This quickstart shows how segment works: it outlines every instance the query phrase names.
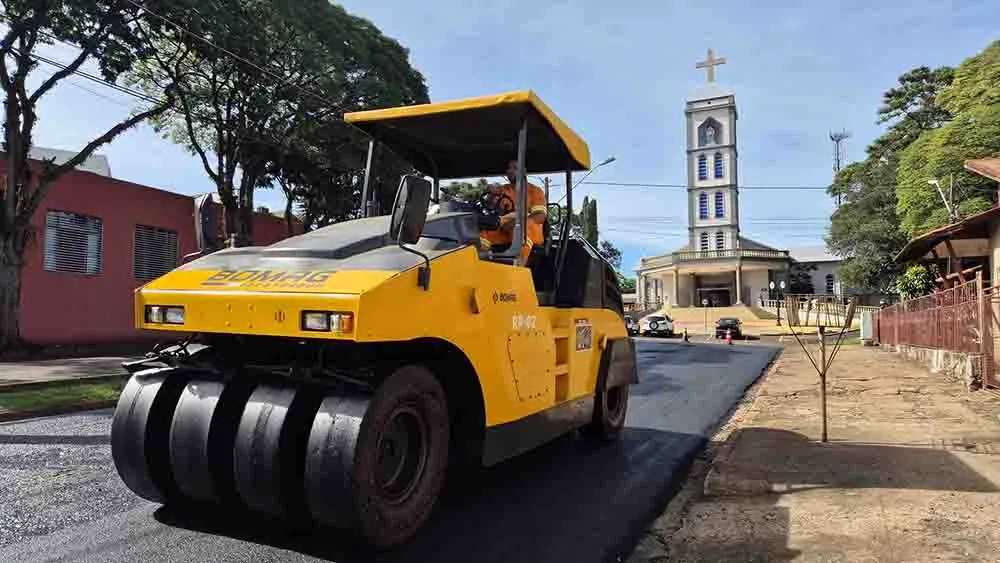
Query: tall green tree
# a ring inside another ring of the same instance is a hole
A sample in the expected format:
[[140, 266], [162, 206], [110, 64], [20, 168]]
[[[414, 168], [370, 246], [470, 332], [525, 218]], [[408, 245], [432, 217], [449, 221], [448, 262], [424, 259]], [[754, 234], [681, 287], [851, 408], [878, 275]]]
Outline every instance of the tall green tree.
[[883, 158], [871, 158], [846, 166], [838, 176], [835, 185], [836, 190], [843, 195], [843, 203], [832, 216], [827, 244], [831, 252], [844, 258], [838, 273], [846, 286], [881, 293], [893, 293], [895, 280], [901, 270], [894, 260], [895, 255], [906, 243], [908, 238], [900, 228], [896, 208], [895, 178], [897, 167], [894, 154], [886, 152]]
[[816, 264], [808, 264], [797, 262], [793, 262], [789, 270], [789, 288], [788, 292], [794, 294], [816, 294], [811, 273], [817, 269]]
[[462, 201], [468, 203], [475, 203], [490, 187], [498, 187], [498, 184], [492, 184], [484, 178], [480, 178], [474, 182], [462, 181], [453, 182], [447, 185], [441, 186], [441, 196], [444, 201]]
[[908, 238], [901, 226], [897, 208], [897, 180], [901, 153], [925, 132], [935, 130], [950, 119], [950, 113], [938, 104], [937, 95], [953, 81], [954, 70], [947, 67], [936, 68], [918, 67], [898, 77], [897, 86], [884, 93], [878, 113], [878, 122], [888, 124], [887, 131], [868, 146], [866, 159], [844, 167], [828, 190], [831, 195], [841, 197], [842, 205], [834, 212], [826, 241], [829, 250], [843, 259], [839, 273], [846, 285], [860, 289], [878, 292], [893, 292], [900, 269], [893, 261], [894, 256], [905, 244]]
[[939, 192], [927, 181], [937, 180], [962, 217], [992, 207], [996, 202], [996, 191], [990, 180], [963, 170], [964, 160], [1000, 155], [1000, 93], [997, 86], [1000, 82], [1000, 40], [977, 55], [966, 60], [953, 72], [954, 80], [940, 91], [935, 101], [941, 113], [950, 116], [937, 127], [924, 130], [919, 137], [901, 152], [898, 175], [898, 210], [903, 230], [911, 237], [949, 222], [949, 215]]
[[[6, 31], [0, 40], [0, 83], [4, 96], [4, 132], [3, 147], [6, 164], [6, 181], [0, 188], [0, 350], [16, 345], [20, 338], [19, 322], [21, 277], [25, 250], [34, 237], [31, 221], [40, 204], [59, 178], [82, 163], [98, 149], [135, 125], [166, 112], [174, 102], [174, 85], [165, 81], [154, 92], [156, 99], [95, 137], [67, 160], [58, 164], [51, 160], [32, 163], [29, 156], [34, 143], [34, 129], [39, 118], [38, 109], [40, 101], [64, 80], [89, 62], [95, 63], [106, 80], [115, 81], [153, 48], [141, 31], [156, 28], [159, 23], [131, 4], [110, 0], [1, 0]], [[62, 68], [40, 79], [38, 86], [32, 90], [28, 81], [40, 67], [35, 51], [58, 41], [76, 47], [74, 59]], [[166, 64], [174, 64], [179, 54], [175, 51], [163, 55]]]
[[[324, 0], [285, 2], [274, 0], [219, 0], [208, 3], [192, 0], [174, 0], [176, 10], [185, 9], [179, 19], [180, 29], [172, 28], [157, 38], [158, 44], [185, 45], [191, 52], [183, 68], [176, 70], [154, 52], [134, 76], [142, 87], [158, 89], [160, 79], [176, 81], [180, 112], [162, 116], [156, 123], [168, 136], [198, 156], [206, 173], [215, 184], [226, 213], [227, 233], [251, 241], [254, 191], [275, 181], [273, 173], [276, 154], [300, 153], [307, 156], [295, 162], [297, 172], [282, 179], [285, 184], [310, 176], [301, 174], [303, 164], [315, 163], [317, 172], [325, 169], [338, 178], [364, 165], [335, 166], [314, 157], [316, 132], [334, 138], [346, 137], [351, 144], [359, 142], [338, 130], [343, 112], [428, 101], [424, 78], [409, 65], [405, 48], [385, 36], [372, 24]], [[328, 178], [339, 189], [350, 191], [356, 187]]]
[[584, 196], [579, 217], [581, 235], [591, 244], [596, 248], [598, 245], [599, 235], [598, 222], [597, 203], [596, 199]]

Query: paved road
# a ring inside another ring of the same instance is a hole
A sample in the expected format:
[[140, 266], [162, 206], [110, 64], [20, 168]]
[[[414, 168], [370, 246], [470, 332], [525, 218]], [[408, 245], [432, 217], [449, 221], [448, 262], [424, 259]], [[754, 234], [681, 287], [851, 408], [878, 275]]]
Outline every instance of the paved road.
[[111, 462], [108, 442], [110, 411], [100, 411], [0, 425], [0, 562], [120, 562], [143, 561], [187, 562], [272, 561], [453, 561], [485, 563], [505, 561], [603, 561], [628, 552], [637, 536], [667, 503], [692, 454], [700, 448], [706, 435], [774, 356], [777, 348], [751, 345], [727, 346], [640, 340], [640, 384], [633, 389], [627, 428], [620, 443], [597, 449], [570, 435], [527, 455], [484, 472], [471, 482], [449, 487], [428, 527], [409, 546], [391, 554], [371, 554], [337, 534], [289, 528], [274, 523], [203, 514], [182, 516], [136, 498], [120, 482]]

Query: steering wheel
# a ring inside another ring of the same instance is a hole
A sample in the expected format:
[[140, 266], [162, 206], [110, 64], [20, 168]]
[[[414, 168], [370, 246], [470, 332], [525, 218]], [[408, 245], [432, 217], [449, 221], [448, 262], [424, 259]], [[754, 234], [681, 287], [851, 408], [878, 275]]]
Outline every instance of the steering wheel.
[[[500, 218], [506, 213], [505, 209], [513, 210], [515, 206], [513, 199], [503, 192], [494, 192], [490, 190], [485, 190], [474, 204], [475, 211], [479, 218], [480, 229], [492, 231], [499, 229], [500, 222]], [[506, 203], [510, 207], [505, 206]]]
[[515, 209], [515, 203], [513, 199], [504, 192], [498, 191], [486, 190], [480, 197], [477, 203], [480, 210], [487, 214], [494, 214], [503, 215]]

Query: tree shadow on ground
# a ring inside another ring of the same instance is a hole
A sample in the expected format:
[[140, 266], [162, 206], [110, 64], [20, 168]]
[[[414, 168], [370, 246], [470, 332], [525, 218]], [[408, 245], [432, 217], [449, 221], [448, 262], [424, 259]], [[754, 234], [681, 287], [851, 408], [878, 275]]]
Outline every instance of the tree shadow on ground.
[[[670, 561], [699, 561], [723, 563], [764, 562], [771, 563], [793, 561], [803, 553], [788, 546], [792, 513], [778, 504], [783, 495], [818, 489], [898, 489], [989, 493], [998, 491], [997, 487], [949, 451], [920, 447], [842, 442], [818, 443], [796, 432], [765, 428], [745, 428], [736, 431], [729, 439], [730, 452], [714, 460], [704, 487], [705, 497], [687, 507], [684, 527], [665, 541]], [[845, 553], [827, 553], [825, 561], [845, 561]]]
[[163, 507], [154, 516], [167, 525], [264, 544], [330, 560], [343, 561], [454, 561], [482, 563], [516, 561], [558, 562], [613, 561], [629, 551], [640, 534], [664, 508], [686, 474], [689, 462], [705, 441], [699, 436], [645, 429], [626, 428], [619, 442], [597, 446], [572, 433], [532, 452], [492, 468], [451, 480], [425, 528], [405, 546], [391, 552], [373, 553], [339, 532], [296, 528], [243, 515], [180, 512]]
[[745, 428], [737, 431], [732, 438], [736, 446], [722, 468], [729, 471], [754, 471], [773, 486], [783, 487], [790, 491], [813, 488], [876, 488], [976, 492], [998, 492], [996, 486], [947, 450], [907, 445], [857, 443], [840, 441], [824, 443], [813, 441], [796, 432], [766, 428]]

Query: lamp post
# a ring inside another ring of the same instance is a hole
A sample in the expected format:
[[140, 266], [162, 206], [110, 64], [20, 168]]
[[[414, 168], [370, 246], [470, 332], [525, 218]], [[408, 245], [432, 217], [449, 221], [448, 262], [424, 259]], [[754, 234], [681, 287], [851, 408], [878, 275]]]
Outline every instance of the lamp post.
[[[573, 188], [579, 186], [588, 176], [599, 168], [616, 161], [616, 157], [610, 156], [601, 162], [591, 168], [581, 179], [574, 183]], [[566, 192], [559, 201], [556, 202], [557, 205], [563, 201], [567, 196], [569, 191], [567, 188]]]
[[954, 206], [954, 182], [953, 175], [949, 174], [949, 195], [946, 199], [943, 190], [938, 179], [931, 179], [926, 182], [930, 185], [935, 186], [948, 212], [949, 220], [950, 223], [957, 223], [960, 219], [957, 210]]

